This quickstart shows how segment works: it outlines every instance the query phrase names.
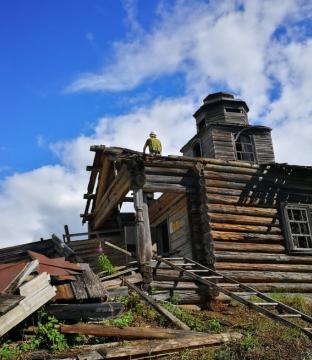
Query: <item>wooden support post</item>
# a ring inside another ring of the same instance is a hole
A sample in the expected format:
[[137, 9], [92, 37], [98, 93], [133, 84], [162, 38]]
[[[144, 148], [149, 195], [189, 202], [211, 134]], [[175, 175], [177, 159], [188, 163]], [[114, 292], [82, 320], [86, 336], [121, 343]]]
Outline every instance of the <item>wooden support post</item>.
[[136, 212], [136, 223], [137, 245], [137, 257], [140, 268], [143, 278], [144, 284], [149, 284], [152, 280], [152, 269], [150, 263], [152, 256], [152, 245], [148, 212], [147, 201], [142, 189], [135, 189], [133, 199], [134, 197], [134, 205]]
[[64, 229], [65, 235], [64, 233], [63, 238], [64, 242], [69, 242], [70, 240], [70, 236], [69, 229], [68, 225], [64, 225]]

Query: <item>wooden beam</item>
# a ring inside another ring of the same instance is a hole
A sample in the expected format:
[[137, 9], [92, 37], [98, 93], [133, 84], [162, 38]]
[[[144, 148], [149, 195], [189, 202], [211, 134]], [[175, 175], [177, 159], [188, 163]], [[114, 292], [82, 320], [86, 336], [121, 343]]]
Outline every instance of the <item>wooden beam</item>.
[[131, 176], [125, 164], [121, 169], [114, 180], [106, 191], [95, 210], [95, 215], [94, 228], [99, 229], [113, 210], [121, 202], [122, 198], [126, 195], [130, 188], [131, 180]]
[[203, 336], [208, 336], [204, 333], [198, 333], [190, 331], [161, 328], [135, 327], [128, 327], [120, 328], [111, 326], [107, 326], [90, 324], [75, 324], [73, 325], [60, 325], [58, 328], [61, 333], [72, 334], [80, 334], [97, 336], [104, 337], [114, 337], [126, 339], [166, 339], [179, 338], [192, 335]]
[[185, 324], [177, 318], [170, 312], [157, 303], [157, 302], [144, 292], [141, 290], [136, 286], [125, 279], [124, 281], [127, 286], [139, 294], [145, 302], [154, 308], [157, 312], [163, 316], [172, 323], [179, 329], [186, 330], [190, 330], [190, 328]]

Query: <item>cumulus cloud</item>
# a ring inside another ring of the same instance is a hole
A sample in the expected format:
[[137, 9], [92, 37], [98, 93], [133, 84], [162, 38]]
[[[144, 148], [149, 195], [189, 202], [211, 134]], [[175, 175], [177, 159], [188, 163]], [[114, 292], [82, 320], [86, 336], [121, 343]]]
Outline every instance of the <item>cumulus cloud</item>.
[[283, 0], [283, 7], [266, 0], [224, 1], [177, 0], [172, 6], [163, 1], [158, 8], [157, 20], [148, 32], [144, 32], [136, 18], [136, 1], [124, 0], [127, 18], [133, 33], [125, 41], [114, 44], [114, 58], [100, 72], [80, 75], [67, 89], [72, 92], [95, 91], [122, 91], [134, 89], [147, 81], [178, 73], [184, 75], [184, 94], [176, 98], [157, 98], [152, 102], [138, 106], [121, 115], [105, 115], [97, 121], [90, 136], [82, 135], [76, 138], [51, 144], [50, 149], [59, 157], [59, 165], [44, 167], [8, 177], [0, 183], [0, 198], [2, 246], [29, 241], [48, 236], [53, 232], [61, 232], [64, 223], [68, 223], [74, 231], [79, 230], [80, 224], [79, 214], [85, 205], [82, 197], [87, 185], [86, 165], [91, 163], [93, 154], [88, 151], [91, 144], [105, 144], [111, 146], [121, 146], [140, 150], [150, 130], [156, 130], [162, 140], [165, 154], [177, 154], [179, 149], [195, 132], [195, 124], [192, 115], [205, 95], [217, 88], [229, 90], [246, 100], [251, 110], [250, 115], [251, 122], [263, 123], [273, 127], [273, 137], [278, 161], [301, 164], [311, 164], [312, 106], [309, 98], [312, 85], [312, 40], [303, 21], [311, 17], [311, 7], [308, 2], [297, 0]]

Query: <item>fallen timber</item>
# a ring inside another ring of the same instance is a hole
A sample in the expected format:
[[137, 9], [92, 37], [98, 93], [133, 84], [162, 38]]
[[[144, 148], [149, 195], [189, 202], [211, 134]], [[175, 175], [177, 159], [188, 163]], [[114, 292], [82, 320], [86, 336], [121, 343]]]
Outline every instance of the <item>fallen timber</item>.
[[127, 345], [116, 343], [100, 344], [91, 346], [87, 346], [77, 349], [71, 349], [58, 354], [52, 354], [47, 351], [39, 351], [26, 355], [26, 360], [39, 360], [43, 359], [50, 360], [54, 359], [65, 360], [91, 360], [114, 359], [148, 359], [162, 357], [167, 354], [177, 353], [184, 349], [195, 350], [207, 347], [214, 346], [241, 339], [242, 335], [236, 332], [231, 333], [225, 333], [201, 336], [187, 336], [173, 339], [153, 340], [129, 341]]
[[182, 330], [177, 330], [160, 328], [138, 327], [128, 327], [120, 328], [111, 326], [107, 326], [90, 324], [77, 324], [73, 325], [60, 325], [58, 328], [60, 332], [68, 334], [80, 334], [97, 336], [106, 337], [118, 337], [126, 339], [168, 339], [177, 338], [194, 335], [200, 336], [204, 336], [208, 335], [204, 333]]
[[146, 303], [154, 308], [157, 312], [163, 316], [172, 323], [179, 329], [186, 330], [190, 330], [190, 328], [185, 324], [177, 318], [170, 312], [164, 308], [148, 295], [133, 284], [126, 280], [124, 280], [125, 284], [131, 289], [133, 290], [141, 296]]

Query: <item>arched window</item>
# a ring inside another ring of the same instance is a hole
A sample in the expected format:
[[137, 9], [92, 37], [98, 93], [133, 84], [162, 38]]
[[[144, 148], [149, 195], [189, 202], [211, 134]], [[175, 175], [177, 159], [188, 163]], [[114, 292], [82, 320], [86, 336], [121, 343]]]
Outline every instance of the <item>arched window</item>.
[[201, 146], [200, 142], [198, 141], [197, 141], [193, 144], [192, 148], [193, 152], [193, 156], [196, 157], [202, 157]]
[[251, 136], [243, 134], [241, 134], [236, 141], [235, 145], [236, 153], [237, 160], [254, 162], [256, 161], [255, 156], [255, 152], [253, 142]]

